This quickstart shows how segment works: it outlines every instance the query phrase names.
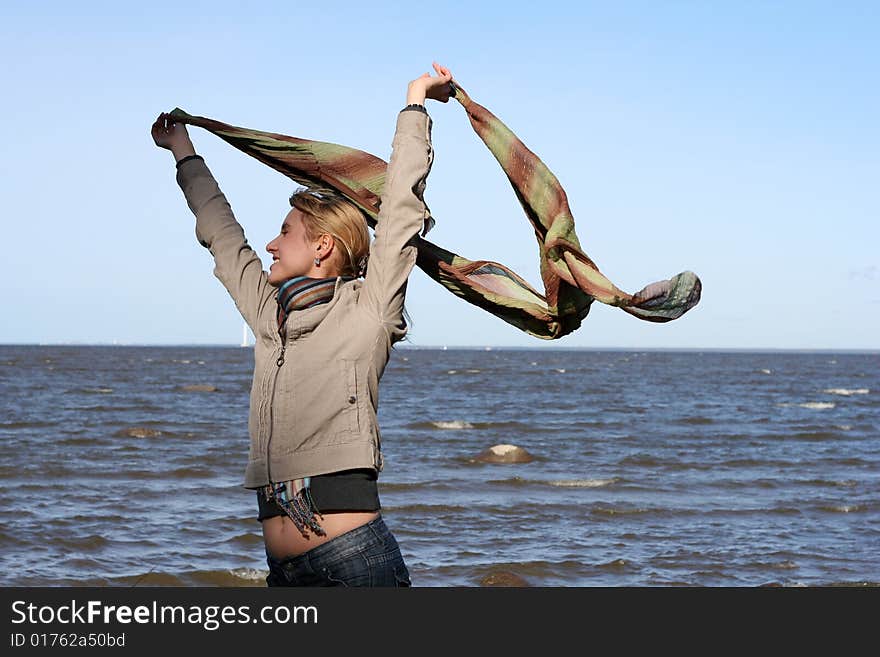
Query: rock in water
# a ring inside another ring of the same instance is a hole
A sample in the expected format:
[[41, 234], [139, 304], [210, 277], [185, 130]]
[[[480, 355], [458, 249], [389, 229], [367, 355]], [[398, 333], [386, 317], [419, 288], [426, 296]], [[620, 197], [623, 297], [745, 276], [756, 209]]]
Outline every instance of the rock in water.
[[477, 461], [488, 463], [500, 463], [504, 464], [517, 463], [527, 463], [533, 461], [534, 457], [524, 449], [515, 445], [505, 444], [501, 444], [490, 447], [476, 456]]
[[215, 392], [219, 390], [216, 387], [211, 385], [195, 384], [193, 385], [188, 385], [180, 386], [180, 390], [190, 392]]

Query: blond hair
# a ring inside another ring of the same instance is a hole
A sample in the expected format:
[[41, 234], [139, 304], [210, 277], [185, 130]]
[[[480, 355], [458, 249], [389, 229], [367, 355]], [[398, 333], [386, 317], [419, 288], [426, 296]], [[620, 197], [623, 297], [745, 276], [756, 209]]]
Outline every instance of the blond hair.
[[353, 203], [335, 193], [304, 188], [296, 191], [289, 199], [290, 205], [303, 213], [303, 224], [309, 240], [317, 240], [320, 235], [328, 234], [333, 237], [339, 253], [335, 260], [341, 276], [364, 276], [370, 243], [370, 237], [365, 216]]

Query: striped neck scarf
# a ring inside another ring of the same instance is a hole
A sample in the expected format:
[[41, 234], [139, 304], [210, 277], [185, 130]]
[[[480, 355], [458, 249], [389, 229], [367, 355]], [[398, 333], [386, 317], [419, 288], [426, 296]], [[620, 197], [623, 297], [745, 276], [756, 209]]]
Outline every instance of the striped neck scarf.
[[[319, 279], [302, 276], [298, 276], [287, 280], [279, 288], [276, 295], [278, 306], [277, 319], [280, 328], [291, 311], [307, 309], [331, 301], [334, 295], [336, 282], [336, 277], [323, 278]], [[343, 281], [355, 280], [352, 277], [342, 277]]]

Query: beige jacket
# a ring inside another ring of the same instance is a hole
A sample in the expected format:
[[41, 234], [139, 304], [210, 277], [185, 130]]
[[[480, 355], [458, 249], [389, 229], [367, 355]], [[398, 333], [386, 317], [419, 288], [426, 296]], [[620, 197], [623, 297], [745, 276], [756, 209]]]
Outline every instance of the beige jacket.
[[[353, 468], [383, 469], [378, 421], [379, 383], [394, 343], [405, 335], [407, 328], [402, 316], [407, 280], [416, 260], [416, 247], [409, 242], [421, 231], [427, 210], [422, 196], [433, 159], [430, 118], [423, 111], [403, 110], [399, 115], [365, 279], [344, 282], [339, 277], [332, 302], [289, 314], [284, 345], [278, 329], [276, 288], [270, 285], [258, 254], [248, 245], [243, 230], [206, 165], [200, 158], [181, 163], [176, 178], [196, 219], [196, 237], [214, 256], [216, 277], [223, 283], [255, 336], [255, 366], [250, 398], [249, 425], [250, 451], [243, 485], [247, 488]], [[283, 365], [276, 364], [284, 349]]]

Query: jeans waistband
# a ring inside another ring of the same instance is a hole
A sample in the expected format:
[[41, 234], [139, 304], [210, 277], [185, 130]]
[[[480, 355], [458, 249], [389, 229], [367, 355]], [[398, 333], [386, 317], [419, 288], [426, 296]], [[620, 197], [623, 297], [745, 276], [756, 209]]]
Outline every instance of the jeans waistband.
[[381, 515], [365, 524], [348, 531], [299, 555], [278, 559], [267, 553], [267, 558], [273, 563], [280, 566], [288, 564], [295, 566], [316, 559], [328, 558], [335, 561], [345, 559], [366, 547], [377, 544], [384, 544], [391, 534]]

